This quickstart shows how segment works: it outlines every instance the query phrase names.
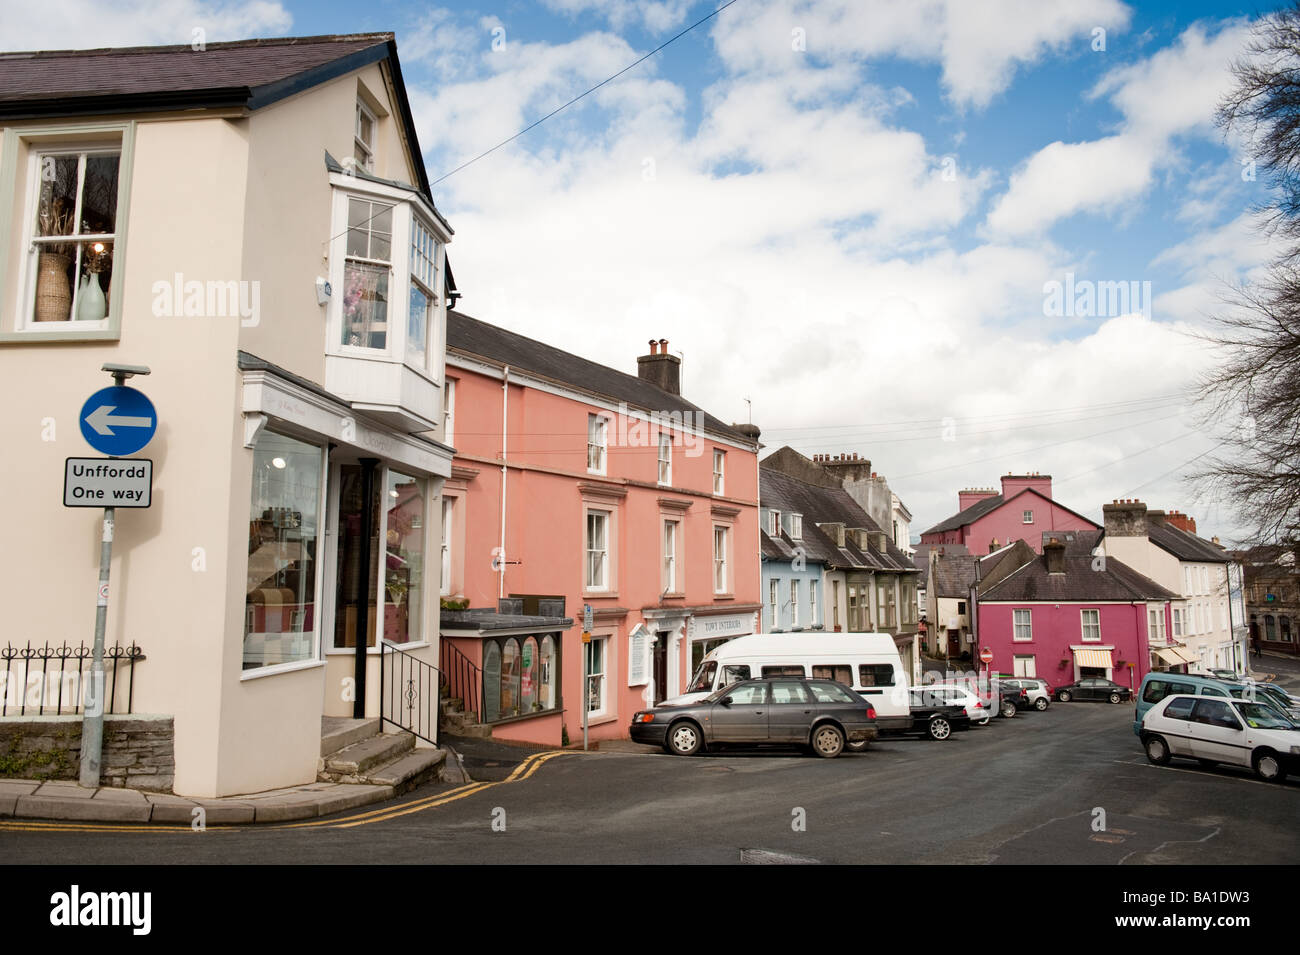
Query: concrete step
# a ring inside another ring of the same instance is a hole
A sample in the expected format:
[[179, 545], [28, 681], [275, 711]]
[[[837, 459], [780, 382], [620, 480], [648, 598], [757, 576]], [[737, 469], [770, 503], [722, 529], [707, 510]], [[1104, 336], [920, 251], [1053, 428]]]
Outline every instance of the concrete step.
[[480, 724], [471, 719], [463, 719], [453, 716], [444, 718], [440, 725], [442, 730], [456, 736], [487, 739], [492, 737], [492, 730], [491, 726]]
[[354, 719], [338, 717], [322, 717], [322, 734], [320, 756], [326, 757], [338, 752], [346, 747], [379, 734], [382, 722], [378, 719]]
[[441, 771], [447, 757], [446, 750], [424, 748], [414, 750], [394, 761], [373, 769], [366, 776], [366, 781], [371, 784], [386, 785], [394, 787], [395, 794], [403, 794], [432, 779], [441, 777]]
[[373, 768], [395, 760], [413, 748], [416, 740], [411, 733], [383, 734], [371, 737], [346, 747], [326, 758], [324, 772], [337, 782], [356, 782]]

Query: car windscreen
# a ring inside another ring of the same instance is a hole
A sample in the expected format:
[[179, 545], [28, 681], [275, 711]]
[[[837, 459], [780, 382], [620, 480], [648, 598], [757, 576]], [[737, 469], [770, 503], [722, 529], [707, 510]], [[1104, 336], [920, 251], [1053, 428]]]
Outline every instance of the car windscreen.
[[1272, 707], [1257, 702], [1241, 701], [1233, 704], [1248, 726], [1257, 729], [1295, 730], [1296, 725]]
[[717, 670], [717, 661], [709, 660], [702, 663], [698, 668], [686, 692], [712, 691], [714, 678]]

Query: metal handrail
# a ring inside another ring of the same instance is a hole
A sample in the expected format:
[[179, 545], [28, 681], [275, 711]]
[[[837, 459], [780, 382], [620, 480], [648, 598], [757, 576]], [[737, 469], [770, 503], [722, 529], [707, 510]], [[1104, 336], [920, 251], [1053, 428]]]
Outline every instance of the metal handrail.
[[479, 706], [482, 670], [455, 646], [444, 640], [442, 646], [443, 653], [442, 658], [443, 670], [448, 680], [448, 697], [462, 699], [464, 711], [473, 714], [476, 721], [482, 722], [484, 717]]
[[[381, 720], [412, 733], [418, 737], [436, 745], [440, 692], [440, 670], [411, 653], [381, 639], [380, 692]], [[396, 673], [389, 674], [390, 664], [396, 667]]]

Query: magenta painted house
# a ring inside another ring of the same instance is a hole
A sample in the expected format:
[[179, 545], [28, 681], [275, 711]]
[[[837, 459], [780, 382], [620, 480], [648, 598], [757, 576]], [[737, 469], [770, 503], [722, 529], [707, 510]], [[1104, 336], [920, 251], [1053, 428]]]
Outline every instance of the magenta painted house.
[[985, 554], [1018, 540], [1024, 540], [1037, 552], [1041, 553], [1044, 532], [1098, 530], [1100, 525], [1052, 500], [1052, 476], [1034, 473], [1026, 475], [1006, 475], [1001, 478], [1001, 493], [993, 489], [967, 489], [959, 492], [959, 512], [921, 533], [921, 545], [965, 545], [972, 554]]
[[[725, 424], [680, 397], [680, 360], [660, 341], [637, 360], [637, 375], [621, 372], [452, 311], [448, 319], [446, 440], [456, 448], [451, 477], [444, 486], [443, 594], [469, 603], [467, 609], [442, 611], [443, 668], [455, 696], [500, 738], [556, 745], [580, 741], [585, 707], [591, 739], [625, 738], [634, 711], [683, 691], [696, 662], [717, 643], [759, 630], [758, 428]], [[591, 642], [582, 643], [583, 609], [592, 607]], [[591, 676], [583, 686], [584, 658]]]
[[[1151, 649], [1171, 644], [1170, 602], [1178, 596], [1116, 560], [1096, 557], [1092, 554], [1100, 532], [1080, 532], [1067, 543], [1050, 540], [1041, 556], [1018, 544], [1018, 558], [1002, 563], [978, 592], [977, 646], [993, 650], [992, 672], [1045, 679], [1054, 688], [1087, 677], [1101, 677], [1136, 690], [1150, 666]], [[980, 564], [994, 564], [1001, 555], [986, 556]]]

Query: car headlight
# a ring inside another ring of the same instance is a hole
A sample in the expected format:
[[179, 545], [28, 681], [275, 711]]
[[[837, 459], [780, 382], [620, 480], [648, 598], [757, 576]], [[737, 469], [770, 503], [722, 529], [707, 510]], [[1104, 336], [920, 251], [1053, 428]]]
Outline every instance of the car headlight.
[[1293, 755], [1300, 755], [1300, 745], [1294, 745], [1290, 747], [1290, 753]]
[[633, 723], [649, 723], [654, 721], [655, 714], [651, 712], [641, 712], [634, 715]]

